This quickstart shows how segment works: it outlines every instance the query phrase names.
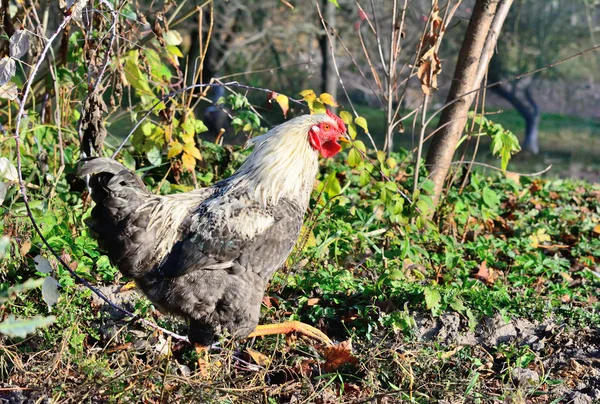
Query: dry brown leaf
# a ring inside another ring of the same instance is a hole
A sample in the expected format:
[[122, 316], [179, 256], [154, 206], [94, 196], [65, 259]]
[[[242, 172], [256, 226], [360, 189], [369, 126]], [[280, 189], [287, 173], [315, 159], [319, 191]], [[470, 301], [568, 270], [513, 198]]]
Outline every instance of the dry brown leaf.
[[508, 172], [508, 171], [504, 173], [506, 178], [512, 180], [518, 184], [520, 183], [520, 174], [512, 172]]
[[270, 358], [267, 356], [253, 349], [248, 347], [249, 348], [246, 348], [247, 353], [249, 354], [254, 362], [260, 366], [267, 366], [270, 362]]
[[313, 306], [319, 303], [320, 299], [318, 298], [309, 298], [307, 301], [307, 305], [309, 306]]
[[462, 350], [464, 346], [463, 345], [459, 345], [454, 348], [448, 351], [443, 353], [441, 356], [442, 359], [447, 359], [453, 356], [461, 350]]
[[476, 275], [475, 274], [475, 278], [480, 280], [488, 285], [492, 285], [496, 279], [497, 278], [497, 274], [492, 268], [488, 268], [487, 265], [486, 261], [482, 261], [482, 262], [479, 267], [479, 269]]
[[352, 354], [352, 343], [350, 339], [337, 345], [325, 347], [323, 352], [324, 354], [325, 362], [323, 368], [325, 372], [331, 372], [346, 364], [354, 364], [358, 363], [358, 359]]
[[26, 256], [30, 250], [32, 245], [31, 241], [29, 240], [25, 240], [27, 241], [24, 241], [20, 248], [20, 253], [22, 257]]
[[599, 224], [595, 226], [592, 231], [595, 235], [599, 236], [600, 234], [600, 224]]

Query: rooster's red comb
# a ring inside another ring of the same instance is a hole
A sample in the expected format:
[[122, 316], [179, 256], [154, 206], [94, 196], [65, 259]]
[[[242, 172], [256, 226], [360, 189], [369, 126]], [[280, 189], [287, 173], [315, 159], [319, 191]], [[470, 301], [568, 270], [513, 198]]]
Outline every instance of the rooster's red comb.
[[338, 129], [341, 133], [345, 133], [346, 132], [346, 128], [345, 124], [341, 118], [329, 110], [327, 110], [327, 115], [336, 121]]

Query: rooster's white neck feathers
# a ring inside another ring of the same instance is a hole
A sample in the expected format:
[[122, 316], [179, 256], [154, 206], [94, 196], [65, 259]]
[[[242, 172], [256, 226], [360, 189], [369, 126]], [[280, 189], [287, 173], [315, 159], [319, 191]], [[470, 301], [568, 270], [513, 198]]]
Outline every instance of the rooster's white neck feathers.
[[314, 182], [318, 169], [318, 152], [311, 147], [308, 138], [308, 132], [314, 126], [322, 122], [327, 122], [336, 126], [335, 121], [327, 115], [323, 114], [299, 116], [272, 129], [268, 132], [251, 140], [248, 146], [254, 146], [254, 150], [231, 178], [231, 184], [244, 185], [253, 190], [256, 200], [264, 204], [277, 202], [281, 197], [287, 197], [295, 200], [301, 204], [303, 208], [307, 208]]

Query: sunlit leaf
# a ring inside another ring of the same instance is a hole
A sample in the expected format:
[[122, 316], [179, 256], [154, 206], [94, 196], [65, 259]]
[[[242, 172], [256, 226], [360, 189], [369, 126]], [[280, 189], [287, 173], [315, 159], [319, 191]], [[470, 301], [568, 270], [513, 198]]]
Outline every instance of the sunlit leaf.
[[0, 323], [0, 333], [12, 337], [24, 338], [28, 335], [34, 332], [37, 328], [47, 326], [53, 323], [57, 319], [53, 316], [44, 317], [42, 316], [36, 316], [31, 318], [25, 319], [18, 318], [11, 314], [10, 313], [5, 320]]
[[498, 196], [494, 191], [487, 187], [485, 187], [482, 191], [482, 198], [485, 204], [489, 207], [493, 209], [497, 208], [500, 202], [500, 200]]
[[184, 152], [192, 156], [197, 160], [202, 160], [202, 158], [201, 154], [199, 150], [195, 145], [190, 143], [183, 144], [183, 148]]
[[315, 92], [311, 89], [306, 89], [308, 90], [304, 90], [299, 93], [303, 98], [306, 101], [313, 101], [317, 98]]
[[42, 287], [42, 297], [47, 305], [49, 310], [52, 310], [53, 305], [57, 303], [60, 296], [59, 289], [58, 291], [59, 283], [51, 276], [47, 276], [44, 280]]
[[341, 111], [339, 114], [340, 118], [343, 120], [346, 125], [348, 125], [352, 124], [353, 120], [353, 117], [351, 113], [347, 111]]
[[13, 33], [10, 39], [9, 48], [10, 52], [10, 56], [13, 58], [19, 59], [29, 50], [30, 44], [29, 37], [28, 33], [24, 30], [18, 30]]
[[14, 82], [10, 81], [0, 85], [0, 98], [11, 100], [15, 100], [17, 98], [18, 94], [18, 90], [17, 86]]
[[355, 140], [353, 143], [353, 146], [358, 149], [364, 153], [366, 153], [366, 148], [365, 143], [359, 140]]
[[48, 274], [48, 273], [52, 272], [52, 267], [48, 259], [40, 255], [38, 255], [34, 258], [35, 268], [36, 270], [42, 273]]
[[362, 156], [357, 149], [353, 148], [348, 152], [348, 165], [351, 167], [355, 167], [361, 164], [362, 162]]
[[343, 365], [350, 364], [357, 364], [358, 360], [352, 353], [352, 345], [351, 340], [347, 340], [337, 345], [324, 348], [323, 352], [325, 360], [325, 362], [323, 365], [323, 369], [327, 372], [332, 372], [339, 368]]
[[329, 197], [333, 197], [338, 195], [341, 193], [341, 189], [342, 189], [339, 181], [336, 176], [336, 172], [332, 172], [326, 177], [327, 178], [323, 181], [325, 185], [324, 191]]
[[314, 114], [321, 114], [326, 113], [326, 108], [322, 102], [318, 100], [315, 100], [312, 105], [311, 113]]
[[438, 310], [440, 306], [441, 300], [441, 296], [439, 291], [430, 287], [426, 287], [424, 290], [424, 296], [427, 309], [434, 311]]
[[202, 120], [196, 119], [195, 120], [195, 130], [196, 134], [199, 134], [208, 131], [208, 129]]
[[170, 45], [166, 47], [166, 48], [169, 54], [176, 57], [183, 57], [183, 55], [181, 51], [178, 47], [173, 45]]
[[327, 93], [322, 93], [319, 97], [319, 99], [323, 104], [328, 105], [335, 107], [338, 106], [334, 99], [334, 98], [331, 94]]
[[188, 171], [193, 172], [194, 169], [196, 164], [196, 160], [192, 155], [185, 153], [182, 156], [182, 162], [184, 169]]
[[0, 85], [4, 85], [6, 83], [15, 75], [16, 71], [16, 65], [15, 60], [5, 55], [0, 61]]
[[179, 155], [183, 150], [183, 145], [177, 141], [171, 143], [169, 149], [167, 158], [168, 157], [169, 159]]
[[[7, 193], [9, 186], [9, 184], [4, 182], [0, 182], [0, 205], [1, 207], [3, 203]], [[1, 254], [0, 257], [2, 256]]]
[[179, 32], [175, 30], [170, 30], [165, 33], [163, 33], [163, 37], [165, 41], [166, 44], [172, 46], [177, 46], [181, 44], [182, 42], [182, 38]]
[[150, 150], [146, 152], [146, 156], [148, 160], [152, 165], [157, 166], [161, 164], [162, 163], [161, 152], [156, 146], [153, 146]]
[[0, 180], [4, 180], [8, 181], [17, 182], [18, 180], [18, 175], [16, 167], [5, 157], [0, 157]]
[[360, 116], [355, 119], [355, 123], [360, 127], [366, 132], [368, 133], [369, 132], [367, 122], [365, 118]]
[[284, 115], [284, 117], [287, 116], [287, 113], [289, 109], [289, 101], [288, 97], [282, 94], [278, 94], [275, 98], [275, 99], [280, 106]]

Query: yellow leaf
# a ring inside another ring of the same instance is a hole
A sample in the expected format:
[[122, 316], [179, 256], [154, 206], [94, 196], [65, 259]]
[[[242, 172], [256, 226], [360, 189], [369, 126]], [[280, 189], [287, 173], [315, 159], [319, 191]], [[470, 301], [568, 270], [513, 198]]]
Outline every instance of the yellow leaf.
[[183, 147], [184, 152], [192, 156], [197, 160], [202, 160], [202, 157], [200, 152], [196, 146], [191, 143], [186, 143]]
[[246, 350], [256, 364], [263, 367], [268, 366], [270, 362], [270, 358], [260, 352], [248, 347]]
[[538, 229], [537, 232], [529, 237], [530, 241], [530, 245], [535, 248], [539, 247], [539, 246], [545, 242], [549, 242], [551, 241], [551, 237], [547, 234], [545, 229]]
[[194, 136], [193, 132], [191, 133], [183, 133], [181, 134], [181, 138], [185, 144], [194, 144]]
[[313, 114], [319, 114], [326, 113], [326, 109], [324, 105], [321, 101], [317, 100], [316, 99], [312, 105], [311, 112]]
[[340, 115], [340, 117], [346, 125], [350, 125], [352, 123], [353, 119], [352, 114], [347, 111], [341, 111], [339, 115]]
[[305, 101], [310, 102], [314, 101], [317, 98], [315, 93], [313, 90], [309, 89], [305, 90], [304, 90], [299, 93], [303, 98]]
[[331, 94], [327, 93], [322, 93], [319, 97], [319, 99], [323, 104], [333, 106], [335, 107], [338, 106], [334, 99], [334, 98]]
[[367, 133], [369, 132], [367, 122], [365, 118], [361, 116], [360, 116], [355, 119], [355, 123], [360, 127]]
[[280, 106], [284, 115], [284, 117], [286, 116], [289, 109], [289, 101], [288, 97], [282, 94], [278, 94], [275, 99]]
[[353, 123], [349, 123], [347, 127], [348, 129], [348, 133], [352, 139], [355, 139], [357, 134], [356, 127], [357, 126]]
[[180, 154], [183, 150], [183, 145], [177, 141], [176, 141], [172, 143], [171, 144], [168, 153], [168, 158], [172, 158]]
[[181, 51], [178, 47], [173, 45], [169, 45], [168, 47], [167, 45], [167, 50], [172, 56], [179, 57], [183, 57], [183, 55]]
[[600, 224], [596, 225], [593, 229], [592, 232], [596, 234], [596, 235], [600, 235]]
[[192, 156], [186, 153], [184, 153], [182, 157], [182, 160], [183, 168], [188, 171], [193, 172], [194, 169], [196, 164], [196, 159]]

